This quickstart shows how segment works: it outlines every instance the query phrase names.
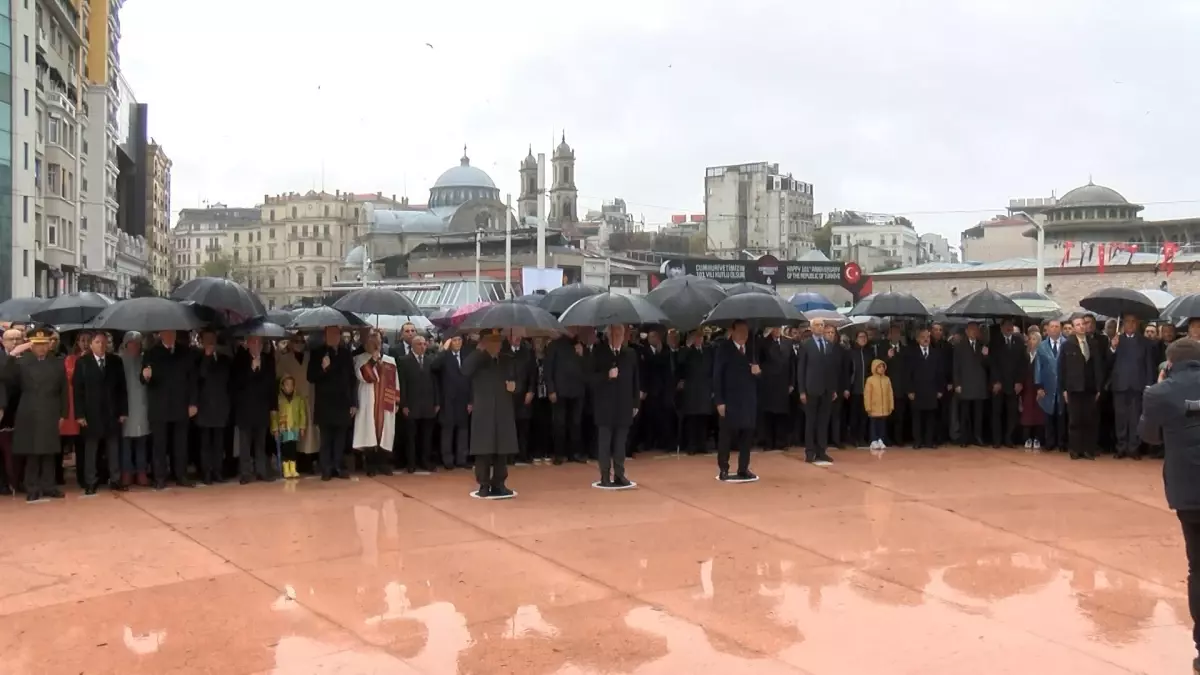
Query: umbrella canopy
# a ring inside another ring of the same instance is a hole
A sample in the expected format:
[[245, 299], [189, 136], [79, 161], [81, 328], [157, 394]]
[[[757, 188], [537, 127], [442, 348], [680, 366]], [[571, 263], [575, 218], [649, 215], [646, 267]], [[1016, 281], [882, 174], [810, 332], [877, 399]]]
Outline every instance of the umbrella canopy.
[[848, 314], [852, 317], [857, 316], [867, 316], [882, 317], [886, 316], [924, 318], [932, 315], [922, 302], [911, 294], [899, 292], [884, 292], [870, 295], [858, 302]]
[[984, 288], [969, 294], [955, 302], [945, 310], [945, 315], [949, 317], [966, 317], [984, 319], [995, 319], [1024, 318], [1028, 316], [1026, 312], [1011, 299], [1000, 293], [988, 288]]
[[1141, 320], [1152, 321], [1158, 318], [1161, 313], [1158, 307], [1140, 291], [1118, 287], [1109, 287], [1093, 292], [1079, 302], [1080, 306], [1089, 311], [1119, 319], [1127, 314], [1132, 314]]
[[291, 310], [281, 309], [269, 309], [264, 317], [267, 322], [274, 323], [281, 326], [289, 326], [297, 312]]
[[470, 315], [478, 310], [491, 305], [492, 303], [484, 301], [469, 304], [459, 307], [447, 310], [440, 315], [436, 315], [429, 317], [432, 323], [440, 328], [450, 328], [460, 324]]
[[48, 299], [33, 297], [20, 297], [7, 300], [0, 304], [0, 321], [11, 322], [28, 323], [32, 321], [31, 313], [37, 311], [48, 303]]
[[727, 286], [725, 289], [728, 296], [732, 296], [744, 294], [776, 294], [775, 289], [768, 285], [752, 282], [742, 282]]
[[213, 277], [199, 277], [183, 284], [171, 294], [171, 299], [179, 301], [190, 301], [198, 305], [209, 308], [227, 316], [232, 323], [241, 323], [253, 318], [265, 316], [266, 309], [259, 298], [245, 287], [230, 279]]
[[546, 294], [542, 293], [535, 293], [528, 295], [520, 296], [510, 299], [517, 304], [523, 304], [535, 306], [539, 306]]
[[818, 293], [813, 292], [795, 293], [789, 300], [790, 303], [802, 312], [809, 312], [815, 310], [827, 310], [831, 311], [836, 310], [836, 305], [826, 297]]
[[1200, 294], [1188, 294], [1177, 298], [1163, 310], [1161, 317], [1164, 321], [1178, 322], [1179, 321], [1187, 321], [1193, 318], [1200, 318]]
[[288, 337], [289, 333], [284, 327], [278, 324], [260, 319], [253, 319], [250, 321], [231, 328], [231, 334], [237, 337], [247, 337], [256, 336], [265, 338], [278, 339]]
[[362, 288], [353, 291], [335, 301], [332, 306], [338, 310], [360, 314], [399, 315], [416, 315], [421, 314], [420, 309], [408, 298], [401, 293], [392, 289], [376, 288]]
[[869, 327], [879, 328], [880, 322], [877, 317], [867, 316], [856, 316], [851, 318], [848, 323], [840, 327], [838, 331], [853, 335], [859, 330], [865, 330]]
[[1140, 292], [1144, 295], [1161, 311], [1171, 304], [1175, 299], [1174, 295], [1166, 291], [1158, 289], [1141, 289]]
[[580, 299], [561, 315], [559, 322], [565, 326], [585, 326], [598, 328], [615, 324], [638, 325], [666, 325], [671, 321], [663, 310], [642, 296], [618, 294], [608, 292]]
[[202, 327], [203, 323], [188, 306], [165, 298], [153, 297], [144, 297], [120, 301], [108, 306], [93, 318], [88, 327], [97, 330], [120, 331], [137, 331], [143, 333], [149, 333], [167, 331], [190, 331]]
[[561, 314], [572, 305], [582, 298], [607, 292], [605, 288], [578, 283], [574, 283], [551, 290], [547, 293], [539, 304], [539, 307], [556, 316]]
[[76, 324], [83, 324], [89, 322], [105, 308], [116, 302], [105, 294], [92, 292], [83, 292], [57, 296], [29, 315], [32, 320], [57, 326]]
[[803, 315], [785, 300], [774, 294], [756, 293], [751, 292], [729, 297], [719, 303], [709, 314], [704, 323], [727, 328], [739, 320], [746, 320], [756, 328], [796, 323], [806, 320]]
[[658, 284], [653, 290], [658, 290], [664, 288], [671, 288], [675, 286], [689, 285], [694, 286], [701, 285], [715, 287], [721, 289], [724, 295], [724, 287], [718, 282], [710, 278], [693, 275], [680, 275], [682, 276], [669, 277]]
[[1040, 319], [1047, 319], [1060, 317], [1063, 311], [1060, 305], [1052, 299], [1040, 293], [1029, 291], [1019, 291], [1007, 295], [1013, 302], [1030, 316]]
[[835, 310], [825, 309], [815, 309], [803, 312], [805, 318], [811, 322], [815, 320], [821, 320], [827, 325], [831, 325], [838, 327], [851, 323], [851, 319], [840, 313]]
[[716, 282], [698, 277], [676, 277], [660, 284], [646, 296], [646, 300], [654, 304], [665, 313], [672, 325], [681, 330], [689, 331], [699, 327], [710, 311], [721, 301], [727, 297], [725, 290]]
[[367, 326], [366, 322], [351, 313], [344, 312], [327, 306], [322, 306], [303, 310], [294, 317], [287, 328], [294, 330], [321, 330], [331, 327], [342, 328]]
[[502, 301], [480, 309], [472, 313], [458, 325], [456, 332], [462, 334], [487, 330], [504, 330], [521, 329], [521, 333], [528, 337], [554, 337], [565, 332], [563, 325], [547, 311], [538, 307], [509, 301]]

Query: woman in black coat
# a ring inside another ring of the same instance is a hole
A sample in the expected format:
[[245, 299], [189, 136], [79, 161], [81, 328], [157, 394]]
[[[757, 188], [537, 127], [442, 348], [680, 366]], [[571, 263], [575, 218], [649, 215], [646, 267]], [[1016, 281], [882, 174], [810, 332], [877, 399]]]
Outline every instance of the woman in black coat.
[[713, 350], [704, 346], [702, 331], [696, 330], [689, 334], [686, 346], [678, 351], [678, 357], [681, 394], [679, 411], [681, 419], [681, 446], [690, 455], [704, 452], [714, 407], [712, 393]]

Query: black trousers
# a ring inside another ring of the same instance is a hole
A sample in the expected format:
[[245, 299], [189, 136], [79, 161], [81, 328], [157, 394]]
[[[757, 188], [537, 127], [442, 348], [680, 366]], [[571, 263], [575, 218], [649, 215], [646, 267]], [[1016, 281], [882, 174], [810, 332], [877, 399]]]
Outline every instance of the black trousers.
[[170, 450], [170, 471], [177, 482], [187, 482], [189, 421], [184, 421], [152, 422], [152, 468], [155, 482], [165, 483], [168, 477], [168, 445]]
[[441, 424], [440, 434], [442, 464], [447, 468], [466, 465], [468, 456], [468, 428], [467, 423], [460, 424]]
[[937, 407], [926, 409], [920, 409], [915, 404], [912, 408], [913, 432], [913, 442], [915, 446], [933, 447], [938, 444], [939, 431], [938, 429], [939, 411]]
[[710, 419], [710, 415], [684, 415], [681, 426], [681, 449], [688, 454], [703, 454], [706, 450]]
[[964, 445], [983, 445], [983, 415], [985, 400], [968, 400], [959, 398], [959, 444]]
[[1181, 523], [1188, 566], [1187, 589], [1189, 611], [1194, 621], [1193, 634], [1193, 641], [1198, 651], [1200, 651], [1200, 510], [1183, 510], [1175, 512]]
[[887, 443], [894, 446], [903, 445], [908, 434], [910, 408], [909, 401], [906, 395], [896, 391], [894, 395], [894, 405], [892, 413], [887, 417]]
[[830, 446], [837, 448], [841, 448], [843, 444], [843, 433], [845, 428], [844, 411], [846, 400], [841, 393], [837, 393], [836, 397], [832, 398], [830, 405], [830, 412], [827, 426], [828, 430], [828, 442]]
[[1068, 393], [1069, 434], [1068, 438], [1071, 457], [1094, 457], [1097, 449], [1097, 433], [1100, 426], [1097, 416], [1098, 407], [1095, 393], [1091, 392]]
[[1060, 393], [1056, 399], [1053, 413], [1046, 413], [1045, 435], [1044, 448], [1048, 450], [1055, 450], [1066, 451], [1068, 439], [1068, 421], [1065, 404]]
[[952, 410], [954, 404], [954, 396], [952, 391], [946, 391], [938, 401], [937, 414], [937, 425], [935, 441], [939, 444], [951, 441], [951, 425], [953, 417]]
[[863, 394], [852, 394], [848, 401], [847, 422], [847, 430], [848, 440], [856, 446], [864, 446], [869, 442], [868, 435], [868, 419], [865, 408]]
[[529, 444], [530, 428], [531, 421], [529, 417], [519, 417], [515, 418], [518, 447], [518, 451], [515, 459], [519, 462], [524, 463], [528, 463], [531, 457]]
[[718, 464], [720, 471], [729, 472], [729, 463], [731, 452], [737, 451], [738, 455], [738, 466], [737, 471], [741, 473], [749, 470], [751, 446], [753, 441], [754, 430], [745, 428], [734, 428], [722, 417], [718, 446]]
[[1002, 445], [1007, 446], [1012, 444], [1016, 430], [1019, 425], [1018, 395], [1002, 392], [992, 395], [991, 402], [991, 434], [993, 445]]
[[1131, 457], [1139, 453], [1140, 440], [1137, 431], [1141, 413], [1143, 396], [1141, 391], [1118, 391], [1112, 393], [1114, 415], [1115, 449], [1117, 457]]
[[552, 455], [554, 441], [552, 405], [547, 398], [535, 398], [532, 405], [529, 433], [530, 454], [533, 459], [543, 459]]
[[597, 431], [597, 449], [601, 480], [619, 479], [625, 477], [625, 464], [626, 446], [629, 426], [598, 426]]
[[433, 441], [434, 429], [437, 422], [432, 418], [408, 418], [405, 422], [404, 429], [407, 436], [405, 443], [405, 461], [406, 469], [411, 472], [420, 469], [429, 469], [437, 466], [438, 460], [434, 452]]
[[82, 466], [83, 481], [85, 487], [96, 487], [99, 481], [98, 470], [98, 461], [101, 450], [104, 451], [108, 467], [109, 480], [119, 480], [120, 472], [120, 437], [118, 433], [114, 432], [102, 438], [86, 437], [84, 441], [84, 448]]
[[240, 435], [239, 450], [239, 474], [242, 479], [250, 479], [256, 475], [262, 479], [271, 477], [272, 471], [267, 461], [266, 444], [266, 429], [261, 427], [237, 427]]
[[507, 455], [488, 454], [490, 455], [478, 455], [474, 456], [476, 480], [482, 488], [486, 486], [492, 489], [505, 488], [508, 474]]
[[200, 480], [207, 482], [212, 482], [220, 479], [223, 469], [225, 449], [225, 427], [199, 427], [199, 434], [200, 453], [199, 458]]
[[825, 453], [828, 446], [828, 432], [832, 411], [831, 395], [827, 393], [806, 395], [805, 412], [806, 425], [804, 446], [807, 455], [820, 455]]
[[320, 425], [320, 436], [319, 461], [322, 477], [345, 474], [344, 457], [347, 444], [347, 426], [339, 425]]
[[554, 435], [554, 452], [556, 458], [565, 458], [579, 456], [583, 454], [581, 435], [583, 404], [583, 397], [573, 398], [560, 397], [552, 405], [552, 416]]
[[27, 494], [40, 495], [52, 492], [58, 489], [55, 477], [55, 470], [59, 457], [55, 455], [25, 455], [24, 483]]

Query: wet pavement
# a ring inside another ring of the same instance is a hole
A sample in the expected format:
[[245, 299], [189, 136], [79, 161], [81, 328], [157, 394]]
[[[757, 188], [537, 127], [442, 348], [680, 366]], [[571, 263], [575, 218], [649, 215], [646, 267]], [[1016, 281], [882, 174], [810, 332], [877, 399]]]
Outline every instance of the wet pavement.
[[309, 675], [518, 673], [524, 675], [735, 674], [886, 675], [1187, 673], [1193, 655], [1185, 589], [1186, 568], [1178, 523], [1162, 501], [1161, 462], [1069, 462], [1065, 456], [957, 449], [942, 451], [840, 452], [833, 468], [816, 468], [789, 454], [755, 455], [756, 484], [730, 485], [715, 482], [714, 458], [637, 458], [627, 468], [640, 488], [616, 493], [589, 488], [595, 467], [515, 467], [509, 482], [521, 495], [506, 503], [471, 500], [468, 472], [323, 483], [316, 481], [132, 493], [46, 503], [0, 502], [0, 674], [183, 673]]

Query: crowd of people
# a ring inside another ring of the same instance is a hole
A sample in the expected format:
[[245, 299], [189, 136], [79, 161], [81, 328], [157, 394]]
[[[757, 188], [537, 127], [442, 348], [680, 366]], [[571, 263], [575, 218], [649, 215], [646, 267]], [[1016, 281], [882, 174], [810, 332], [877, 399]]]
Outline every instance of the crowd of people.
[[[1143, 444], [1137, 433], [1142, 390], [1155, 381], [1175, 328], [1168, 324], [1143, 326], [1132, 316], [1099, 327], [1092, 314], [1028, 324], [1024, 332], [1009, 320], [994, 326], [890, 323], [841, 326], [814, 319], [809, 326], [753, 330], [743, 321], [724, 331], [639, 330], [633, 327], [571, 328], [561, 337], [525, 339], [515, 332], [488, 331], [435, 343], [408, 323], [393, 346], [376, 330], [329, 328], [321, 335], [293, 335], [286, 339], [223, 339], [216, 331], [125, 333], [116, 344], [106, 332], [76, 331], [69, 345], [48, 325], [5, 330], [0, 361], [0, 493], [24, 492], [29, 502], [60, 497], [68, 457], [83, 493], [176, 485], [299, 478], [344, 479], [355, 469], [370, 475], [461, 470], [474, 464], [479, 497], [508, 498], [508, 465], [598, 461], [600, 488], [631, 488], [624, 459], [646, 449], [697, 454], [716, 451], [720, 480], [751, 481], [750, 450], [804, 448], [806, 462], [832, 464], [831, 448], [901, 446], [934, 448], [947, 443], [1069, 452], [1072, 459], [1092, 459], [1101, 451], [1126, 459], [1161, 455], [1161, 446]], [[1192, 321], [1187, 333], [1200, 339], [1200, 321]]]

